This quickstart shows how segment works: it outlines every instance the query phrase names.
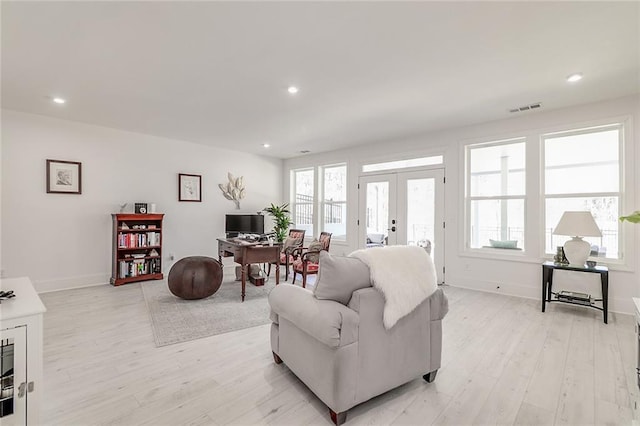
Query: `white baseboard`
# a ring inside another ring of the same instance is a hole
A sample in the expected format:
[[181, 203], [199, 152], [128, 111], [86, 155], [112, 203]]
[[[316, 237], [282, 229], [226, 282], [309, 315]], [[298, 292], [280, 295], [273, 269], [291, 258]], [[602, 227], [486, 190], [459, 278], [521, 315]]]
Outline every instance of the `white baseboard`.
[[[62, 278], [50, 280], [33, 280], [35, 290], [39, 293], [45, 293], [80, 288], [109, 284], [110, 282], [110, 274], [93, 274], [89, 275]], [[238, 264], [227, 264], [223, 266], [223, 274], [235, 274], [235, 268]], [[168, 271], [164, 271], [165, 278], [168, 277]]]
[[[446, 285], [492, 293], [532, 299], [537, 300], [541, 302], [541, 287], [535, 288], [528, 286], [524, 286], [501, 282], [474, 279], [472, 280], [447, 280]], [[635, 307], [631, 298], [621, 298], [609, 297], [608, 304], [608, 311], [617, 313], [633, 315]]]
[[62, 278], [51, 280], [34, 280], [33, 282], [35, 290], [39, 293], [44, 293], [79, 288], [95, 286], [109, 284], [110, 279], [110, 275], [100, 274], [94, 274], [92, 275], [88, 275]]

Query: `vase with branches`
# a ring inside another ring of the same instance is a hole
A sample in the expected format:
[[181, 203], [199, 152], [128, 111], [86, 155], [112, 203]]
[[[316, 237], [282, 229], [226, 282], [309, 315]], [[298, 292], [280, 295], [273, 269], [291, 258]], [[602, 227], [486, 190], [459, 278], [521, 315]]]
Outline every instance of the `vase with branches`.
[[263, 211], [268, 213], [273, 218], [274, 224], [273, 232], [274, 232], [277, 242], [282, 242], [286, 239], [288, 230], [291, 224], [293, 223], [289, 215], [290, 212], [288, 208], [290, 204], [286, 203], [280, 205], [276, 205], [272, 203], [270, 206], [264, 208]]

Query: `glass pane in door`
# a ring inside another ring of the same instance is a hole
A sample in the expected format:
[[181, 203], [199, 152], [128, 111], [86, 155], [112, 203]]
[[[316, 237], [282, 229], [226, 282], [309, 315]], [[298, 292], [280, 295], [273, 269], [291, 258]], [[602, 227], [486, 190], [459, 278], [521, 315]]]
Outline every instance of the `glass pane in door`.
[[370, 182], [366, 184], [366, 247], [384, 246], [388, 244], [389, 210], [389, 181], [381, 182]]
[[13, 339], [1, 339], [0, 344], [0, 418], [14, 414], [15, 393], [14, 380], [14, 344]]
[[[434, 236], [435, 190], [435, 178], [407, 179], [407, 216], [406, 220], [407, 228], [407, 244], [426, 247], [433, 244], [435, 240]], [[430, 247], [432, 256], [435, 254], [434, 247]]]

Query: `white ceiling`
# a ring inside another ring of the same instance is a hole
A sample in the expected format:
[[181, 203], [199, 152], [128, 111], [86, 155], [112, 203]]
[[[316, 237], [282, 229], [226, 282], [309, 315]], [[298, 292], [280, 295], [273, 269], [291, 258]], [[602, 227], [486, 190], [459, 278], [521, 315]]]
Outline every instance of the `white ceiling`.
[[[299, 150], [318, 152], [371, 142], [388, 141], [438, 129], [513, 117], [507, 109], [539, 101], [548, 110], [640, 92], [640, 2], [621, 2], [273, 2], [2, 2], [2, 107], [6, 108], [284, 158], [300, 155]], [[585, 79], [570, 85], [564, 79], [573, 72], [584, 72]], [[290, 96], [285, 89], [291, 84], [301, 87], [297, 96]], [[63, 107], [50, 102], [53, 95], [69, 100]], [[266, 141], [273, 147], [261, 148]]]

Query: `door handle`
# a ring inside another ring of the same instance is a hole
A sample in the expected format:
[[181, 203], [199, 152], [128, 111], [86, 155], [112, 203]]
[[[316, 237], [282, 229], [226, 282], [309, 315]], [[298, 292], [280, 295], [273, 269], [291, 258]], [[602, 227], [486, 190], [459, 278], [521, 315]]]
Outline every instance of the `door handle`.
[[393, 226], [390, 228], [387, 229], [393, 232], [396, 232], [396, 227], [394, 226]]
[[23, 382], [19, 385], [18, 390], [18, 398], [21, 398], [25, 396], [25, 393], [27, 385], [25, 382]]

